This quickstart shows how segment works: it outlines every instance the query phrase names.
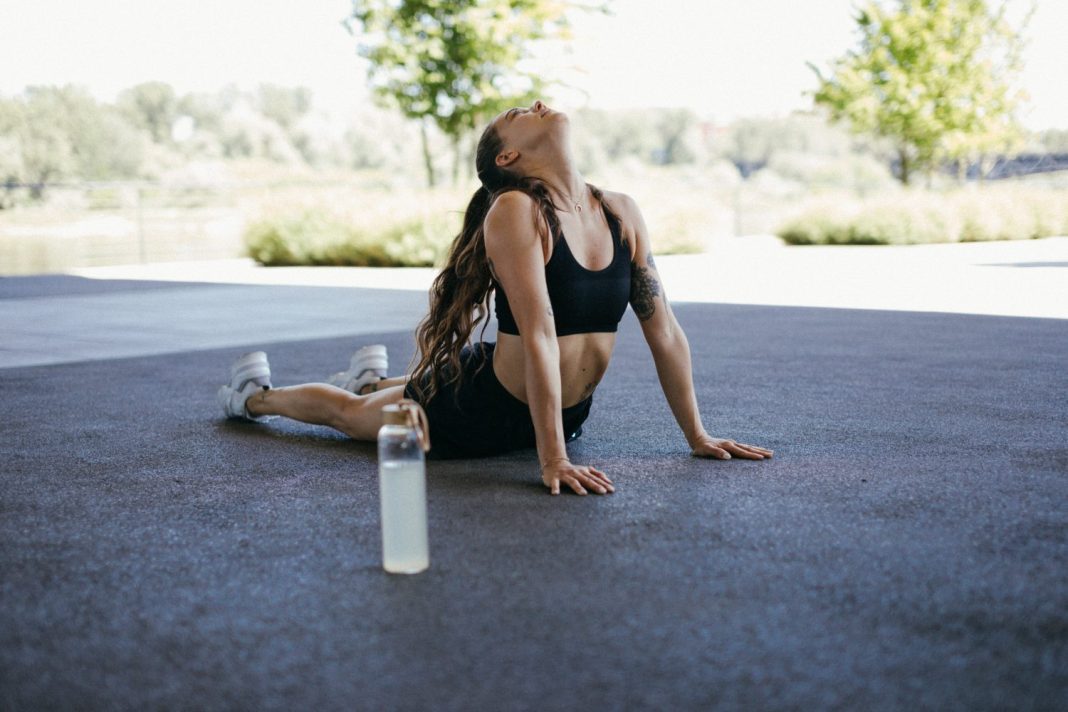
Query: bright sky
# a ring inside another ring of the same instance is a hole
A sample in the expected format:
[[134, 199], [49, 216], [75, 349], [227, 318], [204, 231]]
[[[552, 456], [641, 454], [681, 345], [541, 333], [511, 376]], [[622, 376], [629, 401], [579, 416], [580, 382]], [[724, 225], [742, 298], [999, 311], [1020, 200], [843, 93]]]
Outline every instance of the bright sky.
[[[364, 65], [355, 52], [355, 41], [340, 24], [352, 5], [348, 0], [53, 0], [0, 0], [0, 93], [10, 97], [29, 84], [81, 83], [101, 100], [113, 100], [117, 91], [142, 81], [163, 79], [180, 91], [213, 90], [231, 82], [248, 88], [261, 82], [310, 86], [319, 105], [335, 110], [348, 109], [366, 100]], [[780, 115], [811, 105], [801, 93], [815, 84], [806, 60], [821, 67], [853, 45], [852, 0], [614, 0], [614, 16], [589, 15], [576, 17], [573, 55], [544, 58], [544, 66], [581, 91], [562, 92], [556, 98], [561, 107], [685, 106], [723, 123], [739, 116]], [[1022, 118], [1029, 128], [1068, 127], [1068, 84], [1063, 77], [1068, 60], [1062, 33], [1068, 25], [1068, 1], [1040, 0], [1030, 27], [1023, 86], [1031, 95], [1031, 106]]]

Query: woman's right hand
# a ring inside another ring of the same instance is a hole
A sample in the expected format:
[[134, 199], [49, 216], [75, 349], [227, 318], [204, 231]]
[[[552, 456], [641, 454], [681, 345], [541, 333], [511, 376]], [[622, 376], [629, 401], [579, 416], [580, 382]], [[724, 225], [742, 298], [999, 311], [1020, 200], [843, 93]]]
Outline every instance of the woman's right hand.
[[575, 465], [565, 459], [556, 459], [542, 466], [542, 481], [549, 488], [552, 495], [558, 495], [560, 491], [560, 483], [563, 482], [572, 488], [578, 495], [587, 495], [587, 489], [599, 494], [614, 493], [614, 486], [606, 474], [591, 466]]

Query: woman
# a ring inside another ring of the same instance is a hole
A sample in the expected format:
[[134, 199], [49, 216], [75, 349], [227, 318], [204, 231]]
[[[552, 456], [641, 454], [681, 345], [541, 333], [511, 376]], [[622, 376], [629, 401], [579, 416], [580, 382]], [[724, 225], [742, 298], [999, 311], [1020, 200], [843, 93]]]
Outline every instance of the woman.
[[[420, 359], [410, 376], [385, 379], [385, 347], [370, 347], [356, 353], [350, 373], [338, 375], [348, 389], [319, 383], [271, 389], [269, 369], [262, 351], [244, 356], [231, 369], [231, 383], [220, 390], [220, 400], [229, 416], [257, 419], [273, 414], [333, 427], [355, 439], [373, 441], [381, 424], [381, 407], [409, 397], [426, 407], [434, 457], [479, 456], [536, 446], [544, 483], [555, 496], [563, 482], [578, 494], [614, 492], [610, 477], [596, 468], [569, 462], [564, 443], [578, 437], [614, 348], [617, 327], [628, 303], [636, 314], [653, 355], [663, 392], [694, 456], [759, 459], [773, 456], [770, 450], [708, 435], [701, 422], [693, 386], [688, 342], [665, 297], [653, 259], [648, 232], [639, 209], [629, 196], [588, 185], [575, 167], [569, 143], [569, 118], [537, 101], [528, 108], [515, 108], [498, 115], [482, 133], [475, 156], [480, 186], [467, 207], [463, 227], [431, 289], [430, 311], [416, 331]], [[468, 344], [475, 326], [487, 316], [490, 295], [494, 290], [499, 328], [498, 342]]]

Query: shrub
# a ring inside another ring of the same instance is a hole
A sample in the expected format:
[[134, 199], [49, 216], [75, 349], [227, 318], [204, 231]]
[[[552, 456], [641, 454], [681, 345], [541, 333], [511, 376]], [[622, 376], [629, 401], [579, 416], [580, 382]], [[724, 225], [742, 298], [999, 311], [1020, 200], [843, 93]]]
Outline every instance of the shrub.
[[116, 188], [100, 187], [97, 188], [91, 187], [85, 191], [86, 207], [90, 210], [112, 210], [124, 207], [124, 197], [123, 192]]
[[886, 165], [870, 156], [853, 154], [840, 156], [831, 156], [815, 154], [805, 151], [780, 151], [772, 155], [766, 170], [770, 170], [782, 177], [809, 186], [852, 189], [864, 195], [892, 188], [895, 181]]
[[810, 206], [794, 217], [786, 221], [776, 232], [788, 244], [802, 245], [821, 244], [844, 244], [850, 242], [850, 227], [853, 217], [853, 212], [849, 207], [827, 202]]
[[710, 232], [709, 226], [711, 219], [702, 206], [697, 206], [693, 209], [686, 211], [677, 210], [654, 219], [652, 223], [655, 227], [647, 225], [656, 235], [653, 247], [657, 255], [687, 254], [700, 253], [705, 250], [707, 238]]
[[342, 266], [433, 266], [442, 260], [458, 228], [446, 215], [441, 218], [409, 218], [384, 226], [362, 227], [341, 216], [316, 209], [307, 209], [293, 215], [267, 218], [249, 226], [245, 234], [245, 243], [249, 255], [259, 263], [270, 266], [315, 265]]
[[924, 194], [906, 194], [894, 199], [882, 198], [868, 201], [850, 224], [848, 242], [852, 244], [919, 244], [957, 241], [960, 234], [960, 222], [954, 210], [946, 210], [935, 197]]
[[915, 244], [943, 242], [1028, 239], [1068, 233], [1068, 198], [1057, 191], [1015, 186], [996, 186], [944, 192], [904, 191], [897, 195], [853, 202], [848, 207], [824, 202], [812, 204], [779, 227], [776, 234], [789, 244]]
[[1035, 237], [1058, 235], [1068, 235], [1068, 195], [1062, 191], [1058, 196], [1052, 196], [1047, 200], [1038, 200], [1031, 203], [1034, 214]]

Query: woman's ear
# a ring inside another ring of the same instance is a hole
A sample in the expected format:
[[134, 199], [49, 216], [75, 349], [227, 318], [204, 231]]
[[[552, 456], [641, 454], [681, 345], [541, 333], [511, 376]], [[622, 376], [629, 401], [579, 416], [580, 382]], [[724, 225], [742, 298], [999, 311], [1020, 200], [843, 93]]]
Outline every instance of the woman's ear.
[[505, 167], [515, 162], [519, 157], [519, 151], [512, 150], [506, 151], [500, 153], [496, 156], [495, 161], [497, 167]]

